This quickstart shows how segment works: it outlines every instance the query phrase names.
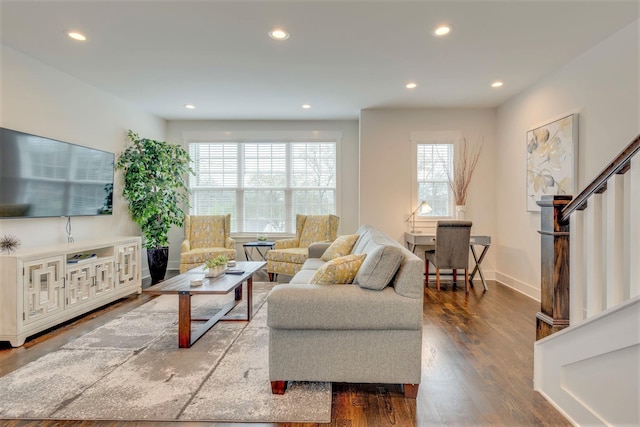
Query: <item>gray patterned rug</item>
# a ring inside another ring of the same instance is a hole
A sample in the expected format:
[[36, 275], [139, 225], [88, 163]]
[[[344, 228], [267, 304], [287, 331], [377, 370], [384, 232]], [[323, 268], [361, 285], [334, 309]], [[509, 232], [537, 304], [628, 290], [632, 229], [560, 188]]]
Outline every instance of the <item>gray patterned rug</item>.
[[[71, 342], [60, 349], [0, 378], [0, 418], [118, 420], [276, 422], [301, 422], [322, 423], [331, 422], [331, 383], [292, 382], [283, 396], [272, 395], [268, 378], [268, 329], [266, 325], [266, 296], [271, 286], [267, 283], [254, 283], [254, 309], [257, 313], [251, 322], [219, 322], [189, 349], [179, 349], [177, 343], [177, 296], [158, 297]], [[227, 299], [217, 296], [198, 296], [193, 299], [193, 316], [207, 316], [216, 311]], [[232, 313], [246, 313], [246, 305], [240, 304]]]

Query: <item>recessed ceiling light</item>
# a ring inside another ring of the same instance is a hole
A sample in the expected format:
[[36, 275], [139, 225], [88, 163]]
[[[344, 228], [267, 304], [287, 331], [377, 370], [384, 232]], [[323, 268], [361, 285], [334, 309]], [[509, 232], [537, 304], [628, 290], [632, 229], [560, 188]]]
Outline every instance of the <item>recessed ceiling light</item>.
[[304, 109], [310, 109], [311, 107], [311, 105], [309, 104], [303, 104], [302, 107]]
[[442, 25], [438, 25], [433, 31], [432, 34], [437, 37], [440, 37], [448, 35], [451, 31], [452, 30], [452, 26], [448, 24], [440, 24]]
[[414, 82], [409, 82], [411, 83], [407, 83], [406, 86], [407, 89], [413, 89], [417, 87], [417, 84]]
[[268, 34], [272, 39], [277, 40], [285, 40], [289, 38], [289, 34], [288, 31], [281, 27], [275, 27], [271, 29], [270, 29]]
[[79, 32], [75, 31], [66, 31], [66, 34], [71, 38], [78, 41], [86, 41], [86, 36]]
[[191, 104], [185, 104], [184, 107], [188, 109], [194, 109], [196, 108], [195, 105]]
[[491, 87], [495, 88], [502, 87], [504, 83], [501, 81], [494, 81], [491, 85]]

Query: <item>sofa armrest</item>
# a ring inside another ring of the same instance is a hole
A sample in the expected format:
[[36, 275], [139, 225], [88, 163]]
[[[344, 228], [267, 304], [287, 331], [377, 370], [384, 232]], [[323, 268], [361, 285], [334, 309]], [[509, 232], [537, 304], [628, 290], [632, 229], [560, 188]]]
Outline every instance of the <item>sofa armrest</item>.
[[308, 249], [309, 251], [309, 258], [320, 258], [331, 244], [331, 242], [315, 242], [310, 245]]
[[269, 327], [277, 329], [347, 330], [420, 330], [422, 326], [423, 308], [422, 299], [405, 297], [397, 294], [391, 286], [379, 291], [363, 289], [356, 285], [280, 284], [272, 289], [268, 297], [267, 323]]
[[299, 247], [299, 239], [297, 238], [291, 238], [289, 239], [283, 239], [277, 240], [276, 239], [274, 248], [277, 249], [285, 249]]
[[190, 243], [189, 239], [184, 239], [182, 243], [181, 244], [181, 253], [184, 253], [190, 251]]

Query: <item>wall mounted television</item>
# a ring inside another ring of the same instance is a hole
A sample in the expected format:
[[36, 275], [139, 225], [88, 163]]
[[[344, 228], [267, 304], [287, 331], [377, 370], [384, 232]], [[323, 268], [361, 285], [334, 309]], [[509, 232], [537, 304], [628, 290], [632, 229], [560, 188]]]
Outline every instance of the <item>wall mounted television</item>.
[[112, 215], [115, 154], [108, 152], [4, 128], [0, 128], [0, 218], [29, 218]]

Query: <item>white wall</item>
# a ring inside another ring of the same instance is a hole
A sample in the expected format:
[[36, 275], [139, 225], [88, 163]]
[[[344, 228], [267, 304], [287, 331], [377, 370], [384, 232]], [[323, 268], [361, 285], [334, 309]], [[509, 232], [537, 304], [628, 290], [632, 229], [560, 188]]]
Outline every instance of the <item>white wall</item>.
[[[165, 121], [141, 111], [116, 98], [6, 46], [0, 46], [1, 60], [1, 81], [0, 126], [16, 130], [117, 153], [124, 149], [126, 142], [126, 130], [131, 129], [146, 137], [163, 139], [165, 135]], [[113, 236], [122, 235], [141, 235], [139, 227], [130, 220], [124, 200], [121, 196], [122, 184], [117, 173], [114, 188], [114, 212], [113, 216], [87, 217], [73, 217], [71, 221], [73, 238], [77, 241], [87, 240], [99, 235]], [[45, 218], [41, 219], [0, 219], [0, 234], [13, 234], [21, 240], [23, 248], [66, 242], [66, 218]]]
[[[495, 163], [496, 144], [495, 109], [368, 109], [361, 111], [360, 128], [360, 223], [376, 226], [404, 245], [403, 233], [409, 230], [409, 225], [405, 221], [416, 207], [412, 197], [412, 143], [410, 139], [410, 132], [441, 131], [458, 131], [472, 144], [484, 137], [484, 146], [470, 186], [467, 204], [466, 219], [473, 221], [473, 233], [495, 236], [496, 198]], [[488, 278], [492, 278], [495, 265], [495, 254], [490, 249], [483, 263], [483, 270]]]
[[497, 173], [497, 239], [492, 249], [496, 255], [498, 272], [497, 279], [535, 298], [540, 298], [540, 239], [537, 231], [540, 227], [540, 213], [526, 212], [526, 161], [525, 140], [527, 131], [571, 113], [579, 113], [578, 186], [582, 190], [640, 131], [640, 112], [639, 25], [636, 21], [584, 53], [551, 75], [499, 107], [497, 116], [498, 138], [496, 169]]
[[[266, 132], [335, 131], [343, 134], [338, 148], [339, 152], [338, 177], [339, 181], [338, 212], [340, 219], [339, 234], [348, 234], [354, 232], [358, 226], [358, 120], [330, 121], [287, 121], [283, 120], [263, 121], [250, 121], [240, 120], [236, 121], [222, 120], [177, 120], [168, 122], [167, 141], [177, 144], [181, 144], [188, 149], [184, 139], [184, 134], [192, 132], [241, 132], [262, 131]], [[169, 269], [177, 269], [179, 265], [180, 244], [183, 238], [183, 230], [175, 228], [170, 231], [170, 250]], [[238, 258], [242, 259], [242, 246], [238, 244]]]

